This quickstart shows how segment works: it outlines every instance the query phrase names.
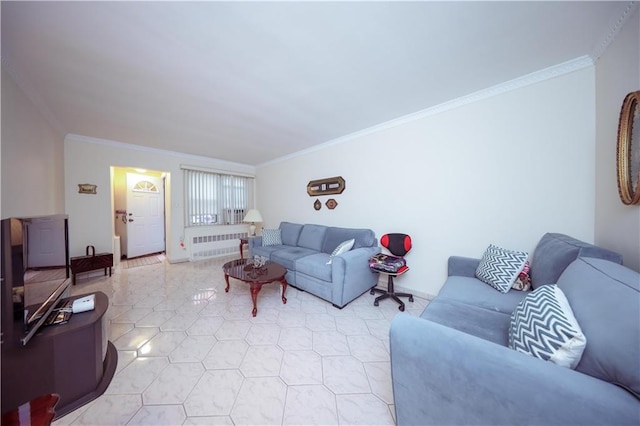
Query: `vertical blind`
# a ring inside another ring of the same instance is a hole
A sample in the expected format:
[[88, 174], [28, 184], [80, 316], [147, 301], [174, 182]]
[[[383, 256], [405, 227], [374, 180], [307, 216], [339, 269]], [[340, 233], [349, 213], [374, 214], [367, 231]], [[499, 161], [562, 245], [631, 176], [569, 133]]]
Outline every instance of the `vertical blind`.
[[184, 169], [185, 191], [185, 226], [221, 225], [236, 224], [241, 223], [248, 209], [252, 208], [254, 178], [220, 174], [196, 170]]

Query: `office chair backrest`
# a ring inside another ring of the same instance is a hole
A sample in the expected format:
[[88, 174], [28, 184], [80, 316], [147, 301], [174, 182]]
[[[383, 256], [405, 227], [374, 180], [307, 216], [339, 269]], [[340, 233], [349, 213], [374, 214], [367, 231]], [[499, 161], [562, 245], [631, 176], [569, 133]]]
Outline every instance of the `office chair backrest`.
[[412, 247], [412, 243], [410, 235], [399, 233], [390, 233], [382, 236], [380, 240], [381, 245], [385, 248], [392, 254], [396, 256], [404, 256], [410, 251]]

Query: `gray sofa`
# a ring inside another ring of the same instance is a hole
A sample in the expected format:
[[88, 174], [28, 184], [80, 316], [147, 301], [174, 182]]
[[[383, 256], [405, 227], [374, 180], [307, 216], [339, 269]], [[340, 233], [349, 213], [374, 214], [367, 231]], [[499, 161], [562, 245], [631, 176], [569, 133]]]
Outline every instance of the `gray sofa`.
[[[282, 244], [264, 246], [262, 237], [256, 237], [249, 240], [250, 256], [264, 256], [284, 266], [287, 270], [286, 279], [289, 284], [308, 292], [330, 302], [336, 307], [341, 308], [377, 284], [378, 274], [370, 272], [367, 260], [373, 255], [381, 251], [373, 231], [369, 229], [330, 227], [312, 224], [301, 224], [282, 222], [279, 226]], [[333, 250], [341, 243], [351, 239], [356, 239], [352, 249], [334, 257], [331, 264], [327, 264]]]
[[512, 311], [527, 293], [511, 290], [507, 293], [500, 293], [473, 276], [480, 259], [453, 257], [449, 259], [449, 275], [438, 297], [432, 300], [419, 318], [401, 313], [393, 319], [390, 331], [390, 343], [393, 389], [397, 424], [432, 425], [466, 424], [503, 425], [529, 424], [604, 425], [640, 424], [640, 274], [622, 266], [620, 255], [561, 234], [545, 234], [530, 257], [533, 288], [554, 283], [563, 291], [587, 340], [585, 352], [574, 370], [510, 349], [508, 345], [508, 330]]

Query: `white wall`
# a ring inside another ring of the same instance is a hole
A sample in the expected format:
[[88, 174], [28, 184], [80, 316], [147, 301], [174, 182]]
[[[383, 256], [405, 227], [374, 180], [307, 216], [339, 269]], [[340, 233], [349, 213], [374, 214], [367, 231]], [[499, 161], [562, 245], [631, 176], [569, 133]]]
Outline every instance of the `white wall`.
[[[618, 194], [616, 164], [616, 143], [619, 113], [623, 100], [627, 93], [640, 89], [640, 10], [636, 8], [635, 13], [627, 22], [596, 65], [596, 89], [597, 113], [596, 126], [597, 151], [596, 174], [596, 199], [595, 234], [597, 243], [611, 248], [623, 254], [625, 265], [640, 272], [640, 206], [627, 206], [622, 203]], [[633, 129], [640, 133], [640, 129]]]
[[[505, 93], [451, 110], [362, 136], [279, 162], [260, 166], [257, 171], [258, 207], [265, 220], [264, 227], [277, 227], [281, 220], [351, 227], [372, 228], [378, 237], [387, 232], [406, 232], [412, 236], [414, 248], [406, 257], [412, 271], [396, 279], [397, 285], [423, 295], [437, 295], [446, 276], [447, 258], [451, 255], [480, 257], [490, 242], [511, 249], [531, 251], [545, 232], [562, 232], [590, 242], [594, 241], [595, 163], [595, 127], [594, 67], [590, 66], [556, 78]], [[307, 181], [339, 175], [346, 179], [346, 191], [340, 195], [319, 197], [324, 207], [317, 213], [313, 208], [314, 198], [306, 194]], [[323, 204], [330, 198], [335, 198], [340, 205], [331, 212]]]
[[[180, 247], [180, 240], [184, 235], [183, 179], [180, 165], [185, 164], [222, 171], [250, 174], [255, 172], [255, 167], [211, 159], [158, 150], [146, 149], [126, 144], [74, 135], [67, 135], [64, 142], [65, 170], [65, 191], [66, 211], [69, 216], [70, 248], [71, 256], [82, 255], [87, 245], [94, 245], [97, 251], [106, 251], [111, 252], [114, 232], [114, 208], [111, 193], [111, 167], [130, 167], [167, 172], [166, 187], [166, 219], [168, 224], [166, 238], [166, 253], [169, 260], [175, 262], [189, 260], [188, 251]], [[84, 183], [97, 184], [97, 195], [78, 194], [78, 185]]]
[[64, 213], [63, 135], [56, 131], [45, 119], [2, 66], [1, 125], [1, 194], [2, 218], [21, 216], [33, 216]]

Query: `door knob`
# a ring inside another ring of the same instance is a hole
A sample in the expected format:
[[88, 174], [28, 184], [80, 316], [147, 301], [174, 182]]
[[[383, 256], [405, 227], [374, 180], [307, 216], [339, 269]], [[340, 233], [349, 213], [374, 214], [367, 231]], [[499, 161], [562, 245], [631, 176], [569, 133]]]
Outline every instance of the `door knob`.
[[133, 219], [128, 219], [129, 222], [133, 222], [135, 220]]

